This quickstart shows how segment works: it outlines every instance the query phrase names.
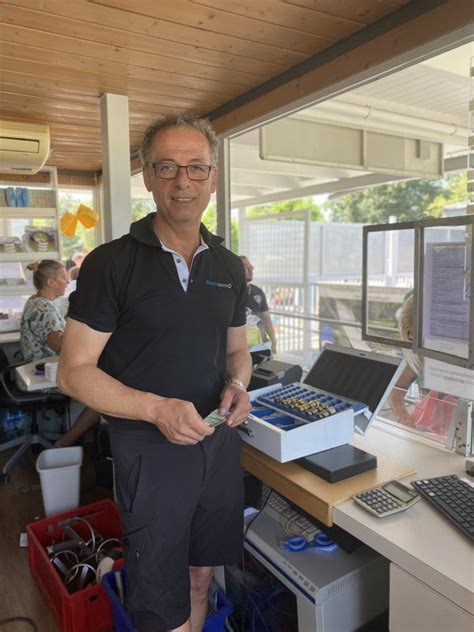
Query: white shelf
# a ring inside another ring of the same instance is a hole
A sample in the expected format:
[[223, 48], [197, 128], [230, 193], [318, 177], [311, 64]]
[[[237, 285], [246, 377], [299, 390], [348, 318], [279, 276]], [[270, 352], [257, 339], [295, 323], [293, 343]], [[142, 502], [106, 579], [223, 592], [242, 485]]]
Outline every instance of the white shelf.
[[33, 286], [25, 285], [14, 285], [16, 286], [8, 285], [0, 285], [0, 296], [23, 295], [30, 295], [37, 291]]
[[0, 217], [4, 219], [19, 219], [26, 218], [30, 219], [43, 218], [52, 218], [56, 219], [57, 215], [57, 211], [55, 207], [0, 207]]
[[[10, 253], [0, 252], [0, 263], [25, 263], [45, 259], [49, 259], [60, 260], [61, 254], [61, 250], [59, 238], [59, 224], [60, 224], [58, 203], [59, 199], [57, 172], [56, 167], [45, 167], [41, 171], [49, 174], [49, 182], [45, 186], [37, 187], [34, 183], [20, 182], [17, 186], [24, 187], [30, 190], [37, 188], [47, 189], [54, 193], [54, 200], [51, 198], [38, 199], [39, 204], [42, 202], [50, 205], [54, 202], [54, 206], [0, 206], [0, 220], [5, 220], [7, 234], [11, 236], [12, 231], [8, 229], [8, 224], [15, 220], [20, 220], [24, 219], [31, 223], [31, 220], [49, 220], [55, 234], [56, 244], [52, 243], [48, 240], [48, 244], [52, 246], [56, 245], [56, 250], [51, 252], [16, 252]], [[0, 182], [0, 186], [13, 186], [12, 182]], [[15, 287], [12, 293], [19, 293], [23, 292]], [[10, 288], [6, 291], [11, 295], [12, 291]], [[42, 227], [37, 226], [38, 230]], [[4, 200], [1, 204], [5, 204]]]
[[0, 263], [5, 262], [9, 263], [12, 262], [25, 262], [37, 261], [47, 259], [59, 260], [59, 251], [49, 251], [47, 252], [27, 252], [5, 253], [0, 253]]

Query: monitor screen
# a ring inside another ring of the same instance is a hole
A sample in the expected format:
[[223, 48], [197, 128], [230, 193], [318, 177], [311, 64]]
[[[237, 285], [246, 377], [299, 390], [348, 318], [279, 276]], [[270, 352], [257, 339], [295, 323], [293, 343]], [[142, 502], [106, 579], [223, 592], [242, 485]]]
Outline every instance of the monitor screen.
[[401, 360], [387, 356], [385, 357], [379, 354], [360, 352], [350, 349], [346, 353], [343, 349], [335, 350], [327, 345], [323, 350], [303, 382], [316, 388], [367, 404], [372, 415], [376, 412], [380, 405], [399, 368]]

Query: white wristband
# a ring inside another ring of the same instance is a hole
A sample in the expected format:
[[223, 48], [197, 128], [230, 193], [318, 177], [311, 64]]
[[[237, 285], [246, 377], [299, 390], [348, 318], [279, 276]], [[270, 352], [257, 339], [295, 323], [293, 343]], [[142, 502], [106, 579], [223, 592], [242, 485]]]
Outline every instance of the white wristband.
[[244, 391], [248, 391], [247, 390], [244, 384], [239, 380], [235, 378], [229, 378], [225, 381], [225, 385], [234, 385]]

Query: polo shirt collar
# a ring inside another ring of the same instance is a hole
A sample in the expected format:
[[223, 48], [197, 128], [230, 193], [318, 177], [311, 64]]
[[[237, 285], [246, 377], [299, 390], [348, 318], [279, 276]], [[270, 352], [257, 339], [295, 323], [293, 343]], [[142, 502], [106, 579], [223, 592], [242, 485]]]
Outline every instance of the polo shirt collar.
[[[153, 225], [153, 220], [155, 216], [154, 212], [131, 224], [130, 231], [130, 235], [138, 241], [147, 245], [156, 246], [161, 247], [161, 243], [154, 230]], [[200, 229], [201, 238], [204, 243], [210, 247], [214, 247], [220, 245], [223, 241], [222, 237], [212, 234], [201, 222]]]

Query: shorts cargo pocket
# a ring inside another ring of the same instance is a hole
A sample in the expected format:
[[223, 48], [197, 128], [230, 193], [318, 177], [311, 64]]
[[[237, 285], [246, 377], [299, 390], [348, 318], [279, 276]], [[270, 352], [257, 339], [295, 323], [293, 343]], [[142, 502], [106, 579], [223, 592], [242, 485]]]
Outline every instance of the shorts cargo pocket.
[[132, 514], [140, 483], [140, 478], [142, 467], [142, 455], [137, 455], [132, 463], [129, 473], [127, 485], [127, 494], [125, 510], [130, 515]]
[[148, 565], [150, 558], [149, 527], [147, 525], [126, 531], [123, 535], [125, 565], [128, 577], [134, 581], [129, 581], [127, 596], [127, 605], [133, 610], [137, 610], [146, 609], [146, 596], [138, 587], [148, 585], [149, 570]]

